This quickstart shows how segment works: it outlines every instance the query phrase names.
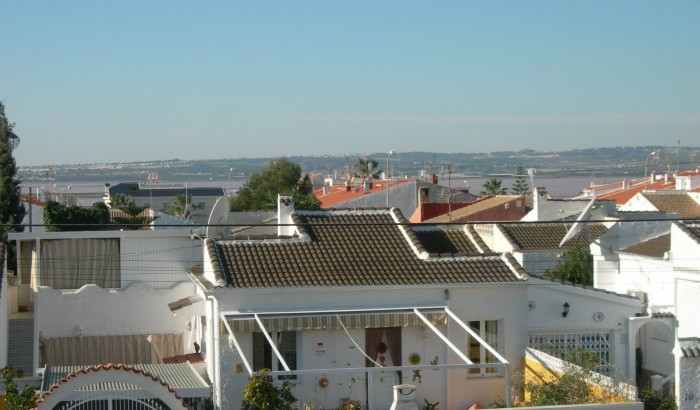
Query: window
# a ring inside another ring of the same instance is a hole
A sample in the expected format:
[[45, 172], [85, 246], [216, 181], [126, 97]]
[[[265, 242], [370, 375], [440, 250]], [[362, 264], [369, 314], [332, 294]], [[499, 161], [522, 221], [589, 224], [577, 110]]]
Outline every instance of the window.
[[[253, 332], [253, 370], [257, 371], [265, 368], [277, 371], [285, 369], [276, 356], [262, 332]], [[278, 332], [270, 332], [271, 339], [276, 342], [276, 346], [282, 356], [290, 369], [297, 370], [297, 332], [293, 331], [280, 331]], [[276, 378], [279, 380], [296, 380], [298, 376], [294, 375], [284, 376], [281, 375]]]
[[[484, 321], [468, 321], [468, 326], [482, 339], [497, 351], [500, 351], [500, 340], [499, 342], [500, 328], [499, 321], [495, 320], [486, 320]], [[474, 338], [468, 335], [467, 345], [468, 347], [468, 357], [474, 364], [487, 363], [498, 363], [498, 359]], [[493, 368], [472, 368], [468, 369], [468, 375], [476, 376], [477, 375], [501, 375], [501, 368], [491, 367]]]

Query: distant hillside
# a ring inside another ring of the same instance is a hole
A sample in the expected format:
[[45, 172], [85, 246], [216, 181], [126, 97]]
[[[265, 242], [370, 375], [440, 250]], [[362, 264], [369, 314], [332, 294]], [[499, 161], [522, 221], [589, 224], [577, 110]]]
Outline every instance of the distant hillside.
[[[649, 170], [661, 171], [694, 169], [700, 165], [700, 147], [676, 147], [646, 146], [642, 147], [622, 147], [551, 151], [524, 150], [483, 153], [454, 153], [398, 152], [391, 159], [392, 176], [417, 176], [424, 170], [428, 173], [451, 173], [457, 175], [504, 175], [513, 174], [518, 166], [536, 169], [539, 176], [562, 177], [585, 176], [626, 176], [639, 177], [643, 175], [649, 153], [656, 151], [660, 154], [648, 158]], [[18, 175], [23, 182], [42, 181], [146, 181], [150, 173], [157, 173], [161, 180], [173, 182], [181, 181], [234, 180], [246, 179], [251, 173], [262, 171], [273, 158], [242, 158], [199, 160], [160, 160], [144, 162], [62, 165], [19, 167]], [[342, 176], [345, 170], [351, 169], [359, 157], [371, 157], [378, 161], [380, 169], [386, 169], [387, 153], [373, 153], [368, 155], [352, 154], [341, 156], [290, 156], [289, 159], [300, 164], [305, 172], [317, 172]]]

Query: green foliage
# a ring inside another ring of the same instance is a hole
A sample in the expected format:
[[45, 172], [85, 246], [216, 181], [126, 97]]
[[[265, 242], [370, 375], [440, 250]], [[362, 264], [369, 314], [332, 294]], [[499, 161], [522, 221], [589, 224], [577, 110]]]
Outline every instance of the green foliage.
[[378, 178], [381, 173], [381, 170], [377, 170], [378, 165], [377, 161], [371, 158], [358, 158], [358, 162], [354, 166], [354, 176], [364, 178], [366, 178], [371, 175], [374, 178]]
[[313, 193], [313, 189], [309, 176], [301, 177], [301, 166], [284, 158], [280, 158], [270, 162], [269, 166], [260, 173], [253, 173], [247, 183], [230, 199], [230, 210], [235, 211], [276, 209], [277, 194], [292, 194], [296, 209], [316, 209], [320, 207], [320, 203]]
[[640, 391], [639, 397], [644, 404], [644, 410], [677, 410], [678, 408], [674, 395], [656, 391], [649, 388]]
[[[524, 389], [531, 394], [526, 406], [542, 406], [563, 405], [584, 404], [605, 401], [604, 397], [595, 396], [591, 387], [587, 380], [596, 380], [595, 370], [598, 365], [598, 359], [595, 353], [581, 348], [566, 355], [566, 362], [570, 363], [561, 375], [549, 381], [539, 382], [532, 381], [525, 383]], [[610, 396], [614, 396], [615, 392], [610, 392]]]
[[293, 386], [285, 380], [280, 388], [276, 387], [273, 383], [273, 379], [268, 373], [269, 369], [264, 369], [260, 374], [247, 377], [249, 382], [243, 391], [243, 396], [241, 408], [245, 410], [293, 410], [293, 405], [297, 400], [292, 394], [291, 390]]
[[519, 165], [516, 170], [516, 174], [515, 179], [513, 185], [511, 189], [514, 194], [523, 195], [527, 194], [530, 188], [526, 178], [527, 174], [523, 166]]
[[483, 189], [480, 193], [481, 196], [488, 195], [503, 195], [507, 193], [507, 188], [501, 188], [502, 180], [496, 178], [492, 178], [488, 180], [483, 184]]
[[174, 199], [169, 208], [164, 211], [165, 213], [179, 217], [189, 219], [193, 215], [197, 208], [192, 202], [191, 194], [178, 194]]
[[591, 286], [593, 285], [593, 259], [588, 246], [576, 245], [562, 255], [562, 263], [553, 269], [545, 272], [544, 277], [552, 279], [556, 279]]
[[35, 408], [34, 404], [37, 398], [35, 390], [31, 385], [26, 385], [24, 389], [20, 392], [13, 380], [16, 375], [16, 370], [9, 368], [5, 368], [1, 371], [5, 392], [5, 410], [26, 410]]
[[363, 406], [361, 402], [355, 400], [345, 399], [341, 399], [338, 409], [339, 410], [362, 410]]
[[125, 210], [133, 208], [137, 208], [135, 202], [133, 198], [127, 195], [121, 193], [117, 193], [111, 200], [111, 208]]
[[77, 206], [65, 206], [53, 201], [49, 201], [46, 205], [44, 209], [43, 215], [46, 231], [52, 232], [69, 231], [79, 231], [100, 230], [109, 229], [110, 221], [109, 210], [105, 204], [101, 202], [95, 203], [89, 208], [85, 208]]
[[5, 114], [4, 106], [0, 101], [0, 225], [0, 240], [6, 241], [8, 232], [14, 232], [21, 231], [21, 224], [25, 214], [25, 210], [20, 201], [20, 181], [16, 178], [17, 168], [12, 152], [11, 140], [13, 124], [9, 122]]

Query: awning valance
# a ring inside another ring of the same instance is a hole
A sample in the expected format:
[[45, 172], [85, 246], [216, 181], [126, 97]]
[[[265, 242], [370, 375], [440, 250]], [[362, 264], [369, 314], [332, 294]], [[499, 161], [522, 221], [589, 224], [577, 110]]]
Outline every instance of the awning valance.
[[[332, 314], [318, 313], [314, 315], [290, 316], [278, 315], [259, 315], [267, 331], [297, 331], [320, 330], [342, 330], [343, 326], [347, 329], [360, 329], [394, 327], [418, 326], [424, 324], [415, 314], [402, 312], [374, 312], [356, 314], [344, 313]], [[239, 315], [226, 317], [234, 333], [241, 333], [261, 330], [252, 316], [246, 315]], [[447, 316], [443, 311], [434, 313], [426, 313], [426, 317], [435, 325], [443, 325], [447, 323]]]

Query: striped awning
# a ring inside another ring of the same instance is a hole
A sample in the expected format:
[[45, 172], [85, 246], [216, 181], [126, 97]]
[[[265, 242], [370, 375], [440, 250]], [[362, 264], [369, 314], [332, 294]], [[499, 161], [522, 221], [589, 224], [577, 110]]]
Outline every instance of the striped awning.
[[[424, 324], [414, 313], [385, 311], [383, 312], [354, 314], [346, 313], [333, 313], [329, 312], [289, 316], [282, 314], [258, 314], [267, 331], [293, 331], [316, 330], [342, 330], [343, 326], [348, 329], [360, 329], [394, 327], [418, 326]], [[253, 316], [243, 314], [239, 315], [227, 315], [226, 317], [234, 333], [240, 333], [256, 331], [260, 329]], [[435, 325], [443, 325], [447, 323], [447, 316], [443, 311], [434, 313], [426, 313], [426, 317]]]

